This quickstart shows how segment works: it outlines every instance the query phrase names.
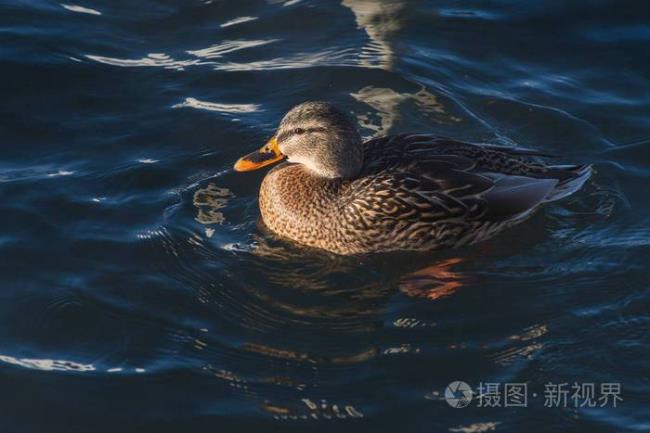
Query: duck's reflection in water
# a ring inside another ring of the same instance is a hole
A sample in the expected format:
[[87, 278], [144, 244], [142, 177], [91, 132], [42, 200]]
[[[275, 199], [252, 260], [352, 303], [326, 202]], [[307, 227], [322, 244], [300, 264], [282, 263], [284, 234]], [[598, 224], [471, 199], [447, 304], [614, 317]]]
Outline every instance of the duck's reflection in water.
[[[194, 216], [210, 233], [199, 246], [195, 236], [188, 246], [192, 251], [181, 251], [179, 261], [191, 264], [193, 270], [189, 279], [202, 305], [209, 309], [214, 321], [209, 330], [186, 346], [184, 355], [194, 358], [205, 373], [226, 384], [234, 391], [270, 416], [280, 419], [337, 419], [363, 416], [374, 400], [355, 384], [370, 363], [382, 357], [418, 352], [406, 342], [386, 340], [386, 333], [392, 328], [409, 333], [409, 327], [387, 314], [391, 300], [400, 293], [423, 300], [434, 301], [453, 294], [462, 284], [463, 277], [454, 267], [461, 264], [460, 258], [433, 259], [429, 256], [396, 255], [356, 257], [346, 257], [301, 247], [277, 238], [265, 231], [262, 224], [249, 250], [226, 251], [213, 247], [213, 242], [227, 226], [228, 206], [233, 194], [211, 183], [193, 194]], [[349, 385], [340, 387], [342, 381]]]
[[439, 262], [415, 272], [409, 273], [400, 279], [399, 288], [401, 292], [408, 296], [424, 298], [431, 300], [436, 300], [454, 294], [462, 285], [462, 275], [452, 270], [453, 266], [462, 262], [462, 258], [450, 258]]
[[345, 330], [349, 332], [366, 332], [377, 328], [376, 320], [381, 314], [389, 296], [394, 290], [394, 286], [387, 280], [380, 277], [381, 271], [374, 269], [370, 262], [362, 262], [357, 258], [346, 257], [301, 247], [278, 239], [263, 229], [264, 235], [255, 236], [255, 246], [251, 254], [251, 268], [255, 270], [249, 274], [249, 283], [243, 288], [248, 294], [272, 308], [281, 316], [295, 318], [303, 326], [314, 326], [321, 330], [326, 329], [338, 332]]

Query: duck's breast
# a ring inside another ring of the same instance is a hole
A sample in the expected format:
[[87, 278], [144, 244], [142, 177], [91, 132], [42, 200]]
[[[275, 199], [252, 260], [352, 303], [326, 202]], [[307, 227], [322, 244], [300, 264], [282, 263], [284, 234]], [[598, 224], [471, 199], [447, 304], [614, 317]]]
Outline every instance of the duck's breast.
[[270, 171], [264, 179], [261, 186], [259, 200], [261, 215], [264, 224], [272, 231], [280, 235], [308, 245], [320, 247], [324, 239], [333, 238], [333, 224], [335, 204], [337, 199], [337, 185], [338, 181], [319, 178], [309, 173], [307, 169], [297, 164], [283, 164]]

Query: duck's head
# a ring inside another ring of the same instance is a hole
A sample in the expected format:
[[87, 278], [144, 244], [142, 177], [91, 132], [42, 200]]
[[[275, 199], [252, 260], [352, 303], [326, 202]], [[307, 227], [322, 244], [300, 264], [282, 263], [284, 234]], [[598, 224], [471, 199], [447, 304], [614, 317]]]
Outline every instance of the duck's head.
[[361, 137], [353, 124], [345, 114], [328, 103], [320, 102], [305, 102], [291, 109], [282, 120], [274, 136], [262, 148], [239, 159], [234, 166], [235, 171], [249, 171], [264, 167], [284, 159], [291, 163], [302, 164], [314, 174], [321, 177], [350, 179], [357, 176], [363, 163], [363, 150]]

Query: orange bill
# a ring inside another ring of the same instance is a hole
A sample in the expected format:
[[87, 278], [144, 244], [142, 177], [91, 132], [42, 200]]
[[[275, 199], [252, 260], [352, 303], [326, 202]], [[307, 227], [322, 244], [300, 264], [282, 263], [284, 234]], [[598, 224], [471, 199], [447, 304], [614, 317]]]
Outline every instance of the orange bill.
[[286, 157], [280, 152], [277, 140], [274, 136], [261, 148], [241, 158], [235, 163], [234, 168], [235, 171], [242, 172], [256, 170], [279, 161]]

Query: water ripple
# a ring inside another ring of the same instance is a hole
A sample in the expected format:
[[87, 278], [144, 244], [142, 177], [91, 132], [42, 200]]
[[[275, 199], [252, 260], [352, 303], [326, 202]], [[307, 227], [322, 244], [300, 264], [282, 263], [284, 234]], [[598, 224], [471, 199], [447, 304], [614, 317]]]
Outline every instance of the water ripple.
[[188, 107], [203, 110], [234, 114], [235, 113], [249, 113], [261, 111], [261, 106], [257, 104], [230, 104], [201, 101], [194, 98], [188, 97], [183, 102], [173, 105], [172, 108], [181, 108]]
[[226, 54], [248, 48], [262, 46], [279, 41], [279, 39], [268, 39], [266, 40], [237, 40], [225, 41], [211, 46], [207, 48], [196, 50], [189, 50], [187, 53], [197, 57], [208, 59], [213, 59], [222, 57]]
[[88, 14], [93, 15], [101, 15], [101, 12], [97, 10], [85, 7], [78, 5], [65, 4], [61, 4], [62, 7], [70, 11], [75, 12]]
[[256, 20], [258, 19], [258, 17], [250, 16], [245, 16], [241, 17], [235, 18], [219, 25], [223, 28]]
[[9, 364], [31, 369], [47, 371], [63, 371], [86, 372], [96, 371], [96, 367], [91, 364], [84, 364], [72, 361], [64, 360], [42, 359], [17, 358], [6, 355], [0, 355], [0, 361]]

